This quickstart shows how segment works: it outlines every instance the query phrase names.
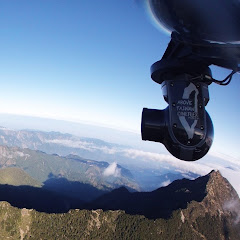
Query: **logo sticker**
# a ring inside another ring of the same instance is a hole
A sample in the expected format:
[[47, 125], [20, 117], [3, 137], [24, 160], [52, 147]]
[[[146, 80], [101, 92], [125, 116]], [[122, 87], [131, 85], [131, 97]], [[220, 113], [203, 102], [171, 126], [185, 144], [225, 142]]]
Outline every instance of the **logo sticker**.
[[[188, 139], [192, 139], [194, 135], [194, 131], [198, 121], [198, 98], [199, 92], [195, 85], [192, 83], [190, 83], [189, 86], [184, 89], [183, 95], [181, 100], [178, 100], [177, 105], [177, 114], [181, 123], [185, 130], [188, 136]], [[195, 92], [194, 99], [190, 98], [190, 95], [193, 93], [191, 92]], [[189, 122], [186, 120], [188, 119], [193, 121], [193, 122], [190, 126]]]

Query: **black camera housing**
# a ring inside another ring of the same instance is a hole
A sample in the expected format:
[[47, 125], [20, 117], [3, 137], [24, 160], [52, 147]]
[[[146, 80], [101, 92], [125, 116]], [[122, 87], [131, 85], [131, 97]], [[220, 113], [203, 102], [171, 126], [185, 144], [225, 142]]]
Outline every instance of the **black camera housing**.
[[176, 157], [182, 160], [191, 161], [197, 160], [203, 157], [207, 153], [211, 146], [213, 141], [213, 125], [210, 117], [205, 108], [209, 100], [208, 84], [201, 82], [190, 82], [191, 76], [187, 74], [184, 74], [162, 82], [162, 88], [164, 99], [169, 105], [166, 109], [162, 110], [148, 109], [144, 107], [142, 114], [142, 123], [141, 125], [142, 139], [152, 141], [159, 142], [165, 145], [169, 152]]
[[[180, 159], [188, 161], [193, 161], [199, 159], [205, 155], [211, 147], [213, 140], [213, 125], [210, 117], [205, 108], [209, 100], [208, 86], [213, 82], [223, 86], [228, 85], [231, 81], [233, 74], [240, 71], [240, 17], [239, 13], [240, 7], [240, 2], [236, 0], [181, 0], [146, 0], [148, 8], [156, 21], [164, 28], [171, 32], [171, 39], [165, 52], [161, 60], [154, 63], [151, 67], [151, 77], [156, 83], [161, 84], [164, 98], [168, 105], [165, 110], [143, 109], [141, 129], [143, 140], [155, 141], [164, 144], [171, 154]], [[233, 70], [224, 80], [217, 80], [213, 78], [209, 66], [213, 65], [222, 67]], [[217, 6], [218, 11], [213, 12], [214, 6]]]

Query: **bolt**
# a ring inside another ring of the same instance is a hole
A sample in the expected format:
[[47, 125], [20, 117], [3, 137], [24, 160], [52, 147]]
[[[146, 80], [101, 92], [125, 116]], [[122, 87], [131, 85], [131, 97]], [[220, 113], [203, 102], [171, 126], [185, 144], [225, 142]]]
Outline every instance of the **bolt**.
[[204, 126], [201, 126], [200, 129], [203, 130], [204, 130]]
[[176, 122], [175, 124], [174, 122], [173, 127], [176, 128], [177, 126]]
[[171, 82], [172, 83], [170, 84], [173, 88], [174, 84]]
[[172, 103], [172, 106], [175, 107], [176, 105], [176, 103]]

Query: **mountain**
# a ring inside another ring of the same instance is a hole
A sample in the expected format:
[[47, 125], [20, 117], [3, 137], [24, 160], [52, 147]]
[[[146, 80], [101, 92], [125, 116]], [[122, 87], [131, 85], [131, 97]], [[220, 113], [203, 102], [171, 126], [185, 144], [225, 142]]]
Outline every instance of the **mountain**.
[[[106, 162], [100, 162], [81, 158], [77, 156], [71, 155], [65, 157], [61, 157], [55, 154], [51, 155], [40, 151], [36, 151], [28, 149], [23, 149], [15, 147], [0, 146], [0, 167], [3, 168], [15, 167], [23, 170], [31, 177], [42, 184], [45, 189], [58, 192], [63, 193], [70, 197], [78, 198], [85, 201], [90, 201], [106, 192], [123, 185], [131, 189], [138, 190], [138, 186], [133, 179], [130, 171], [116, 164], [110, 164]], [[7, 179], [11, 179], [9, 175]]]
[[[210, 194], [215, 194], [211, 198], [217, 198], [217, 201], [222, 201], [218, 207], [223, 206], [224, 202], [230, 198], [236, 199], [238, 196], [236, 192], [231, 186], [227, 180], [223, 178], [219, 172], [213, 172], [205, 176], [200, 177], [195, 180], [184, 179], [175, 181], [166, 187], [163, 187], [151, 192], [136, 192], [130, 193], [126, 188], [122, 187], [104, 195], [87, 205], [87, 208], [92, 209], [115, 210], [121, 209], [130, 214], [139, 214], [151, 219], [162, 218], [170, 218], [173, 212], [178, 209], [183, 209], [187, 208], [188, 204], [193, 201], [197, 202], [208, 201]], [[228, 188], [232, 189], [230, 192]], [[217, 210], [216, 207], [213, 209]]]
[[79, 136], [84, 136], [90, 138], [97, 138], [102, 139], [108, 142], [115, 142], [123, 144], [128, 144], [135, 146], [141, 144], [142, 142], [139, 134], [127, 131], [122, 130], [118, 130], [110, 127], [105, 126], [105, 127], [89, 123], [81, 123], [61, 120], [51, 119], [39, 117], [27, 116], [22, 115], [6, 114], [0, 113], [0, 125], [12, 129], [37, 129], [41, 131], [51, 131], [68, 133]]
[[0, 184], [6, 184], [14, 186], [19, 186], [23, 185], [37, 187], [41, 187], [42, 185], [41, 183], [30, 176], [24, 171], [22, 169], [13, 167], [8, 168], [0, 169]]
[[4, 184], [6, 185], [0, 185], [0, 201], [6, 201], [10, 203], [13, 207], [23, 208], [34, 209], [40, 212], [53, 213], [61, 213], [68, 212], [69, 209], [78, 208], [85, 202], [79, 199], [70, 197], [60, 193], [42, 188], [29, 186], [23, 185], [25, 186], [15, 186]]
[[[28, 148], [32, 150], [38, 150], [44, 152], [48, 154], [57, 154], [60, 156], [76, 155], [86, 159], [91, 159], [97, 161], [104, 161], [110, 163], [117, 162], [122, 166], [131, 170], [131, 171], [139, 168], [146, 169], [146, 161], [148, 161], [148, 167], [152, 167], [154, 169], [155, 165], [153, 161], [149, 161], [149, 155], [145, 156], [141, 154], [145, 154], [144, 153], [142, 148], [139, 148], [137, 152], [130, 146], [117, 144], [109, 142], [104, 141], [96, 138], [81, 137], [67, 133], [55, 132], [54, 131], [48, 132], [27, 129], [23, 130], [16, 130], [0, 127], [0, 145], [12, 147]], [[141, 152], [140, 156], [137, 155], [139, 150]]]
[[[0, 145], [4, 145], [12, 147], [28, 148], [32, 150], [37, 150], [45, 152], [49, 154], [57, 154], [61, 156], [66, 156], [70, 154], [80, 156], [84, 158], [97, 160], [100, 161], [114, 162], [116, 160], [124, 162], [126, 159], [117, 154], [116, 149], [121, 149], [126, 148], [126, 146], [110, 143], [98, 139], [92, 138], [80, 137], [66, 133], [54, 132], [48, 132], [29, 130], [14, 130], [1, 127], [0, 130]], [[113, 156], [113, 154], [118, 156]]]
[[[141, 149], [134, 149], [129, 146], [110, 143], [94, 138], [81, 137], [65, 133], [55, 132], [47, 132], [32, 130], [14, 130], [0, 127], [0, 145], [12, 147], [28, 148], [32, 150], [42, 151], [48, 154], [57, 154], [60, 156], [65, 157], [69, 156], [75, 158], [75, 156], [79, 156], [83, 159], [91, 159], [96, 161], [112, 163], [116, 162], [122, 166], [121, 172], [130, 176], [123, 168], [131, 170], [131, 179], [134, 179], [137, 183], [142, 191], [150, 191], [159, 187], [164, 183], [175, 180], [176, 178], [183, 178], [188, 176], [192, 179], [191, 170], [185, 171], [179, 171], [179, 170], [174, 163], [174, 159], [169, 160], [169, 156], [145, 152]], [[170, 173], [176, 174], [175, 177], [165, 176], [165, 175]], [[161, 163], [160, 165], [157, 161], [159, 157]], [[179, 161], [177, 166], [181, 165]], [[195, 177], [200, 176], [195, 174]], [[168, 179], [163, 179], [164, 176]]]
[[[48, 154], [57, 154], [63, 157], [79, 156], [83, 159], [90, 159], [96, 162], [118, 163], [117, 168], [121, 167], [122, 176], [128, 179], [138, 185], [138, 190], [145, 191], [151, 191], [161, 186], [165, 186], [174, 180], [184, 178], [193, 179], [199, 176], [203, 176], [213, 169], [221, 169], [221, 173], [226, 177], [240, 194], [239, 180], [240, 168], [239, 161], [220, 154], [224, 159], [217, 157], [213, 157], [213, 153], [209, 153], [206, 158], [195, 162], [190, 162], [180, 161], [169, 155], [159, 152], [157, 153], [144, 151], [141, 147], [133, 148], [129, 146], [115, 144], [103, 141], [98, 139], [75, 136], [70, 134], [55, 132], [47, 132], [28, 130], [12, 130], [4, 128], [0, 128], [0, 144], [14, 147], [27, 148], [44, 152]], [[132, 184], [126, 183], [124, 185], [121, 179], [120, 183], [110, 183], [117, 180], [108, 178], [111, 189], [112, 184], [116, 187], [123, 185], [136, 189]], [[91, 180], [96, 184], [101, 183], [100, 179]], [[128, 169], [131, 173], [130, 175], [123, 169]], [[119, 171], [114, 171], [115, 175]], [[72, 182], [76, 179], [70, 179]]]
[[[8, 202], [0, 202], [0, 236], [4, 239], [85, 239], [129, 239], [152, 240], [158, 239], [162, 240], [171, 239], [182, 240], [186, 239], [201, 240], [214, 240], [219, 239], [230, 240], [239, 240], [240, 228], [240, 220], [239, 216], [240, 204], [240, 200], [236, 192], [226, 179], [222, 177], [218, 171], [213, 171], [207, 175], [191, 181], [186, 179], [175, 181], [167, 187], [163, 187], [152, 192], [147, 197], [145, 193], [130, 193], [126, 188], [121, 188], [103, 196], [98, 199], [100, 205], [108, 206], [108, 209], [114, 208], [120, 206], [119, 210], [104, 210], [100, 209], [92, 210], [81, 209], [72, 210], [67, 213], [55, 214], [40, 213], [34, 210], [28, 209], [20, 209], [12, 207]], [[136, 212], [137, 206], [131, 214], [132, 200], [138, 196], [136, 203], [139, 208]], [[122, 209], [119, 198], [125, 203], [126, 209]], [[91, 204], [96, 204], [96, 200]], [[149, 207], [150, 203], [154, 203]]]
[[134, 175], [136, 179], [136, 180], [141, 187], [142, 191], [152, 191], [160, 187], [169, 185], [169, 184], [175, 180], [180, 179], [186, 178], [191, 180], [195, 179], [201, 175], [190, 172], [184, 173], [178, 173], [174, 171], [173, 172], [169, 172], [159, 175], [158, 171], [155, 171], [146, 169], [145, 171], [138, 175], [139, 174], [136, 174]]

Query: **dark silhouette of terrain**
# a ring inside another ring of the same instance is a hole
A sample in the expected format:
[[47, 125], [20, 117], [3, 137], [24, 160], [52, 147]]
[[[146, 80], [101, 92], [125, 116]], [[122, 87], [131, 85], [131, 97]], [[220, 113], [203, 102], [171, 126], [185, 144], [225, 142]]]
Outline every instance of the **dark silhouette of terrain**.
[[[203, 200], [208, 204], [210, 209], [219, 208], [216, 206], [223, 206], [227, 198], [237, 198], [237, 194], [226, 179], [221, 176], [219, 172], [214, 172], [194, 180], [183, 179], [174, 181], [170, 185], [163, 187], [151, 192], [129, 192], [125, 187], [121, 187], [103, 195], [90, 202], [83, 202], [78, 196], [89, 193], [91, 196], [91, 191], [96, 191], [99, 195], [101, 190], [95, 189], [91, 186], [88, 188], [87, 184], [72, 182], [62, 178], [49, 180], [54, 181], [54, 186], [65, 184], [64, 188], [68, 191], [79, 189], [79, 192], [74, 199], [65, 195], [42, 188], [26, 186], [18, 186], [0, 185], [0, 201], [7, 201], [13, 206], [20, 208], [34, 209], [41, 212], [54, 213], [61, 213], [66, 212], [70, 209], [87, 209], [85, 210], [101, 209], [105, 211], [110, 210], [124, 210], [127, 214], [134, 215], [143, 215], [149, 219], [159, 219], [157, 218], [169, 219], [175, 210], [182, 209], [187, 209], [190, 202], [203, 202]], [[213, 201], [217, 203], [212, 206], [209, 205]], [[206, 201], [206, 196], [208, 197]]]
[[91, 201], [104, 194], [108, 192], [107, 191], [101, 190], [92, 186], [92, 185], [75, 181], [70, 181], [65, 178], [61, 177], [52, 177], [47, 180], [44, 183], [43, 189], [58, 193], [61, 193], [61, 195], [67, 196], [72, 198], [81, 200], [82, 201], [87, 201], [87, 202]]
[[[84, 184], [79, 182], [71, 182], [64, 178], [53, 178], [46, 181], [44, 187], [40, 188], [41, 187], [24, 186], [0, 185], [0, 201], [5, 201], [9, 202], [12, 206], [20, 208], [34, 209], [40, 212], [53, 213], [62, 213], [67, 212], [71, 209], [81, 208], [85, 202], [83, 199], [93, 199], [105, 193], [105, 191], [102, 191], [88, 184]], [[68, 196], [71, 195], [71, 197]]]
[[[136, 214], [143, 215], [150, 219], [163, 218], [168, 219], [174, 210], [187, 208], [187, 204], [194, 200], [200, 202], [206, 195], [206, 185], [210, 176], [206, 175], [193, 181], [185, 179], [175, 181], [166, 187], [163, 187], [151, 192], [129, 192], [124, 186], [116, 189], [109, 193], [97, 189], [90, 185], [77, 182], [71, 182], [64, 178], [51, 178], [46, 181], [44, 187], [42, 188], [27, 186], [22, 186], [0, 185], [0, 201], [7, 201], [13, 206], [20, 208], [34, 209], [40, 212], [53, 213], [63, 213], [75, 208], [82, 209], [124, 210], [126, 213], [134, 215]], [[101, 196], [90, 202], [84, 201], [81, 199], [91, 199], [95, 196]], [[74, 197], [69, 197], [70, 195]]]
[[206, 186], [209, 179], [209, 175], [193, 180], [184, 179], [175, 181], [168, 186], [167, 187], [163, 187], [151, 192], [137, 192], [131, 193], [124, 187], [115, 190], [100, 197], [92, 202], [85, 205], [86, 209], [120, 210], [123, 210], [127, 213], [133, 215], [143, 215], [150, 219], [164, 218], [166, 219], [170, 218], [174, 210], [187, 208], [188, 203], [194, 201], [201, 202], [206, 195]]
[[[9, 202], [12, 206], [20, 208], [34, 209], [40, 212], [53, 213], [60, 213], [67, 212], [70, 208], [76, 204], [75, 200], [53, 192], [39, 188], [28, 186], [20, 186], [4, 185], [0, 185], [0, 201], [5, 201]], [[79, 202], [80, 204], [80, 199]]]
[[[152, 192], [131, 193], [125, 188], [119, 188], [87, 204], [79, 201], [71, 205], [74, 201], [61, 195], [50, 192], [40, 188], [32, 187], [16, 187], [5, 185], [0, 185], [0, 194], [1, 200], [9, 201], [12, 205], [19, 207], [34, 208], [39, 211], [52, 212], [65, 212], [70, 207], [74, 208], [87, 209], [103, 208], [104, 210], [115, 209], [126, 210], [124, 211], [104, 211], [100, 209], [93, 211], [88, 211], [76, 209], [64, 214], [42, 214], [38, 212], [18, 209], [5, 202], [1, 202], [0, 207], [1, 209], [0, 214], [1, 222], [0, 235], [5, 239], [83, 239], [177, 239], [229, 239], [238, 240], [240, 225], [238, 211], [240, 204], [240, 200], [237, 193], [226, 179], [221, 176], [220, 172], [214, 171], [206, 176], [193, 180], [177, 180], [168, 186], [156, 190]], [[19, 231], [19, 229], [27, 229], [27, 231]]]

